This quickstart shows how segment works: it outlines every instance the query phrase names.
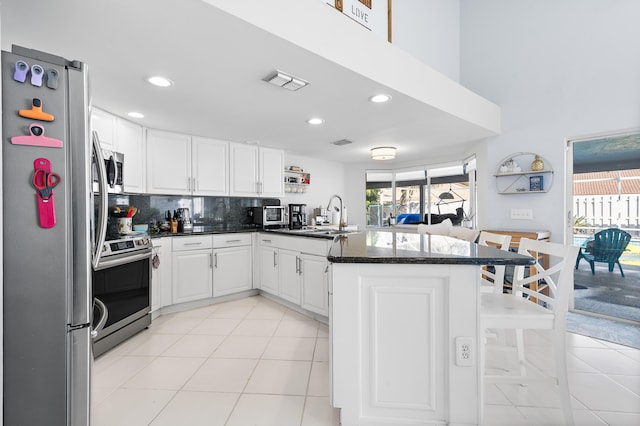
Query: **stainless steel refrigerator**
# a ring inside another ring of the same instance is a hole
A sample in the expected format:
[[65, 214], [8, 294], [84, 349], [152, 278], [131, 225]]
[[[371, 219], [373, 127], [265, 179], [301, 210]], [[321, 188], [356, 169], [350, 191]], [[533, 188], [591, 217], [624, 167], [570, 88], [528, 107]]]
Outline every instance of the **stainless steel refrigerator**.
[[88, 125], [89, 103], [86, 66], [79, 62], [15, 46], [11, 52], [2, 52], [2, 139], [4, 278], [3, 320], [4, 356], [4, 425], [88, 425], [90, 421], [91, 333], [92, 300], [91, 291], [91, 179], [90, 174], [91, 148]]

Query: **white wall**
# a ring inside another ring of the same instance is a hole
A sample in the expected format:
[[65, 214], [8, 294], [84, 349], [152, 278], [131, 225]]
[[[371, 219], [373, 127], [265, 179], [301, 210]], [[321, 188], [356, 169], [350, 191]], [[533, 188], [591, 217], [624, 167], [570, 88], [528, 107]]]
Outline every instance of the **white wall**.
[[459, 83], [460, 75], [460, 0], [402, 0], [392, 2], [392, 43], [453, 80]]
[[[563, 242], [566, 219], [564, 184], [565, 180], [565, 141], [574, 137], [640, 126], [640, 4], [635, 0], [503, 0], [461, 0], [461, 84], [502, 107], [502, 134], [478, 144], [479, 220], [482, 228], [525, 229], [531, 230], [546, 229], [552, 231], [552, 241]], [[520, 151], [536, 152], [549, 160], [555, 172], [553, 186], [547, 194], [515, 195], [496, 194], [494, 173], [502, 159], [511, 153]], [[510, 220], [511, 208], [533, 209], [533, 221]]]
[[[293, 203], [298, 204], [302, 203], [307, 204], [307, 210], [309, 223], [314, 208], [322, 207], [326, 207], [332, 195], [337, 194], [342, 197], [345, 205], [349, 208], [349, 203], [347, 203], [344, 196], [345, 184], [345, 165], [341, 163], [321, 160], [310, 157], [296, 155], [285, 151], [285, 166], [298, 166], [311, 175], [310, 184], [306, 193], [286, 193], [282, 203], [287, 204]], [[350, 217], [350, 208], [348, 211]]]

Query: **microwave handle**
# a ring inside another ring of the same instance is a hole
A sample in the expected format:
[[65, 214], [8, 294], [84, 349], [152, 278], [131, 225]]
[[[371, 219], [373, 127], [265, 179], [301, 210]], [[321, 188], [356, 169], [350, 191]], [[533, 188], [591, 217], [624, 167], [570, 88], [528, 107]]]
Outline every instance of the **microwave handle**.
[[95, 270], [99, 264], [101, 250], [105, 242], [107, 226], [108, 192], [106, 181], [106, 170], [105, 163], [100, 144], [98, 135], [96, 131], [92, 131], [93, 151], [95, 157], [95, 161], [97, 166], [100, 201], [98, 217], [98, 221], [96, 224], [96, 229], [97, 233], [96, 238], [92, 264]]

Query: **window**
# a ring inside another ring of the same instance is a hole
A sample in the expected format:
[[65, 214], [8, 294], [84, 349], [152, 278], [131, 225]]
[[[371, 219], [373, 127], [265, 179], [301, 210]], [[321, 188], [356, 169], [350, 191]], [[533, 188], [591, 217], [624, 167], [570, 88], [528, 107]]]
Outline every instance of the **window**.
[[366, 190], [367, 226], [388, 226], [390, 217], [396, 217], [399, 224], [424, 223], [439, 223], [449, 217], [455, 225], [475, 226], [475, 157], [471, 157], [463, 162], [399, 170], [372, 170], [366, 172]]

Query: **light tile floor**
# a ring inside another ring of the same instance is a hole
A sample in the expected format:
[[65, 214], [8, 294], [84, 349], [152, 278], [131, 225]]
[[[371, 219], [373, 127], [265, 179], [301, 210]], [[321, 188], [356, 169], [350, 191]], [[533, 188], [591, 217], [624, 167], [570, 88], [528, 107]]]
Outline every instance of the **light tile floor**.
[[[93, 395], [93, 426], [225, 425], [234, 426], [339, 425], [339, 412], [329, 405], [328, 327], [260, 296], [256, 296], [165, 316], [155, 320], [149, 329], [135, 336], [97, 359], [94, 366]], [[568, 333], [569, 378], [576, 425], [640, 425], [640, 350]], [[491, 385], [486, 389], [485, 425], [563, 425], [559, 401], [554, 389], [541, 385]], [[543, 333], [530, 333], [526, 336], [527, 352], [533, 362], [543, 370], [549, 369], [546, 361], [550, 347], [549, 339]], [[503, 362], [500, 354], [488, 354], [490, 361]]]

